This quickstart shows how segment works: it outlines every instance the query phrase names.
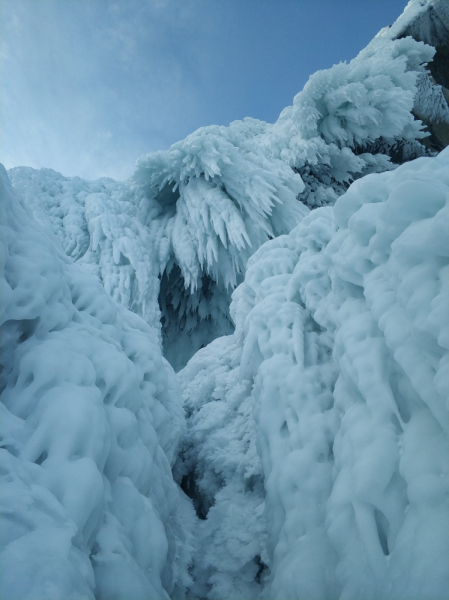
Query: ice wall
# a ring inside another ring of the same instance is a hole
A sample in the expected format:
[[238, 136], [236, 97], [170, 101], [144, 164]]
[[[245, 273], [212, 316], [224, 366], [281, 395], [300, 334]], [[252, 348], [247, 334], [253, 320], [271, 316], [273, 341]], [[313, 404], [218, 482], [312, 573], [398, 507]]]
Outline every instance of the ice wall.
[[412, 112], [429, 119], [440, 118], [444, 100], [441, 90], [426, 76], [424, 65], [434, 56], [434, 48], [409, 38], [396, 40], [386, 35], [378, 37], [349, 64], [341, 64], [315, 74], [273, 125], [249, 118], [232, 123], [229, 127], [213, 126], [201, 128], [167, 150], [139, 157], [133, 178], [125, 184], [106, 179], [90, 183], [77, 178], [66, 178], [50, 170], [12, 169], [10, 177], [39, 221], [48, 223], [68, 254], [100, 278], [109, 294], [160, 331], [165, 355], [177, 371], [199, 349], [220, 335], [232, 333], [233, 325], [229, 315], [230, 294], [242, 280], [248, 259], [267, 240], [289, 232], [307, 213], [309, 208], [333, 204], [353, 180], [370, 173], [392, 169], [398, 164], [431, 151], [418, 142], [427, 135]]
[[160, 262], [162, 275], [160, 299], [164, 345], [164, 353], [176, 368], [184, 366], [193, 353], [216, 337], [233, 331], [229, 316], [230, 293], [242, 279], [248, 258], [268, 239], [289, 231], [309, 210], [296, 198], [304, 187], [301, 179], [283, 161], [271, 158], [261, 151], [256, 138], [266, 129], [266, 123], [247, 118], [233, 123], [228, 127], [213, 126], [202, 128], [171, 147], [168, 151], [153, 153], [139, 158], [132, 183], [161, 208], [152, 226], [158, 231], [155, 252]]
[[1, 166], [1, 376], [0, 417], [1, 437], [0, 596], [6, 600], [154, 599], [182, 598], [190, 580], [186, 570], [190, 558], [189, 525], [194, 517], [192, 508], [172, 479], [171, 468], [185, 424], [174, 372], [162, 356], [155, 332], [141, 318], [123, 308], [108, 295], [98, 280], [67, 258], [54, 237], [36, 222], [16, 192], [11, 188], [5, 170]]
[[38, 222], [51, 230], [68, 256], [83, 266], [85, 270], [99, 278], [109, 295], [122, 305], [143, 318], [151, 327], [157, 339], [160, 328], [160, 312], [157, 300], [159, 289], [159, 266], [152, 253], [152, 236], [147, 225], [158, 214], [158, 208], [136, 190], [131, 189], [129, 185], [106, 178], [90, 182], [77, 177], [65, 177], [51, 169], [35, 169], [24, 167], [12, 168], [8, 173], [13, 187], [18, 191]]
[[244, 281], [234, 293], [231, 310], [236, 326], [234, 335], [219, 339], [197, 354], [178, 375], [187, 405], [188, 423], [182, 462], [176, 467], [204, 519], [196, 552], [197, 592], [207, 598], [339, 599], [447, 599], [449, 584], [448, 494], [449, 270], [448, 219], [449, 149], [434, 158], [420, 158], [387, 173], [369, 175], [355, 182], [334, 206], [313, 211], [290, 233], [267, 243], [250, 259]]
[[257, 153], [250, 141], [258, 122], [249, 119], [229, 127], [212, 127], [196, 132], [167, 152], [140, 159], [133, 184], [124, 184], [105, 179], [89, 182], [76, 178], [67, 178], [49, 169], [16, 168], [10, 171], [11, 180], [39, 221], [50, 226], [69, 256], [99, 277], [108, 293], [127, 308], [141, 316], [161, 334], [161, 321], [165, 355], [176, 368], [183, 366], [196, 350], [218, 336], [233, 331], [229, 316], [230, 293], [241, 280], [249, 256], [263, 243], [272, 237], [289, 231], [309, 211], [296, 198], [303, 188], [302, 179], [280, 160], [275, 161]]

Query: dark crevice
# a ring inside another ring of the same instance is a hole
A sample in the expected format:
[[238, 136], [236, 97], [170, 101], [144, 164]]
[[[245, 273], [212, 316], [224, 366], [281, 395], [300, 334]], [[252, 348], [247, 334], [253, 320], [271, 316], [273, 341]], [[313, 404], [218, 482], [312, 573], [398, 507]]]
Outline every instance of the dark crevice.
[[191, 473], [190, 474], [183, 476], [180, 487], [183, 491], [192, 501], [197, 515], [200, 520], [206, 520], [209, 507], [205, 505], [202, 499], [200, 492], [196, 483], [195, 479]]
[[268, 567], [267, 566], [261, 559], [260, 555], [257, 555], [254, 560], [255, 564], [258, 566], [258, 570], [255, 577], [255, 582], [259, 584], [261, 584], [262, 577], [264, 573]]
[[380, 544], [384, 555], [387, 556], [389, 555], [388, 540], [389, 522], [383, 513], [379, 510], [375, 508], [374, 511], [374, 516], [378, 535]]
[[49, 454], [45, 451], [43, 451], [40, 456], [36, 459], [35, 464], [40, 465], [47, 459], [48, 455]]

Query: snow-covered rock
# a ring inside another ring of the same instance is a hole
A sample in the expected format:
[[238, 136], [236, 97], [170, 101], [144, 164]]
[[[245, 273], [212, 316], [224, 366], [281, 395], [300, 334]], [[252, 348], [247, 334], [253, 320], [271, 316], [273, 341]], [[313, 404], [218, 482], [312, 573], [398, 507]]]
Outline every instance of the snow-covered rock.
[[180, 599], [189, 581], [186, 568], [190, 559], [189, 525], [194, 519], [193, 508], [172, 479], [171, 468], [185, 423], [174, 371], [161, 355], [155, 332], [139, 317], [115, 302], [106, 292], [98, 280], [68, 258], [52, 235], [37, 223], [10, 184], [6, 172], [1, 165], [1, 338], [1, 437], [0, 596], [6, 600], [124, 599], [168, 599], [173, 590]]
[[414, 114], [423, 121], [431, 135], [422, 141], [426, 146], [438, 151], [449, 145], [449, 71], [447, 67], [449, 58], [449, 0], [410, 0], [403, 13], [393, 25], [385, 28], [378, 33], [378, 38], [400, 39], [410, 36], [415, 40], [423, 42], [434, 47], [436, 51], [434, 57], [420, 76], [417, 82], [418, 92], [415, 98]]
[[9, 173], [14, 187], [20, 192], [38, 220], [50, 226], [69, 256], [99, 277], [108, 293], [127, 308], [141, 316], [160, 334], [162, 316], [162, 335], [165, 355], [176, 368], [183, 366], [196, 350], [218, 336], [233, 331], [229, 316], [230, 293], [241, 280], [249, 256], [268, 239], [289, 231], [309, 210], [297, 200], [297, 195], [304, 187], [300, 177], [280, 160], [271, 160], [256, 152], [250, 138], [255, 127], [252, 119], [228, 127], [212, 127], [196, 132], [164, 153], [157, 153], [139, 160], [133, 184], [119, 183], [109, 179], [88, 182], [77, 177], [67, 178], [49, 169], [14, 168]]
[[448, 493], [449, 276], [448, 215], [449, 192], [448, 149], [435, 158], [420, 158], [387, 173], [369, 175], [355, 182], [333, 207], [314, 210], [289, 234], [264, 244], [250, 260], [243, 284], [234, 292], [231, 310], [236, 326], [234, 335], [217, 340], [196, 354], [178, 376], [184, 392], [189, 424], [179, 471], [204, 520], [199, 536], [196, 563], [198, 593], [206, 598], [340, 599], [447, 598], [449, 586]]

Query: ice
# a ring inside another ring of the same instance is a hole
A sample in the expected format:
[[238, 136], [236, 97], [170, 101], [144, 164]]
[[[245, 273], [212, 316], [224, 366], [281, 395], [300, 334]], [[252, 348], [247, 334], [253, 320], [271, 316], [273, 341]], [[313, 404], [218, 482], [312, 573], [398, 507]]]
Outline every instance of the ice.
[[392, 39], [407, 36], [413, 36], [413, 38], [436, 47], [444, 47], [447, 43], [447, 31], [449, 19], [449, 9], [446, 2], [439, 0], [409, 0], [403, 12], [393, 25], [386, 27], [380, 31], [376, 37], [387, 37]]
[[154, 205], [147, 206], [144, 198], [126, 184], [104, 178], [91, 183], [78, 177], [67, 178], [49, 168], [38, 170], [24, 167], [10, 169], [9, 176], [14, 188], [18, 190], [40, 224], [50, 228], [69, 257], [83, 265], [84, 269], [99, 277], [108, 293], [117, 301], [143, 318], [152, 328], [156, 334], [160, 327], [160, 313], [156, 298], [159, 290], [158, 267], [151, 254], [152, 241], [146, 222], [155, 216], [157, 209]]
[[249, 118], [223, 126], [203, 127], [167, 150], [140, 157], [133, 177], [123, 184], [106, 178], [90, 182], [46, 169], [14, 168], [9, 173], [15, 192], [2, 169], [1, 270], [1, 549], [0, 594], [5, 600], [86, 599], [339, 600], [447, 600], [449, 587], [448, 492], [449, 326], [448, 149], [436, 156], [447, 134], [448, 112], [444, 89], [438, 83], [448, 4], [434, 0], [411, 0], [396, 24], [382, 31], [354, 60], [315, 74], [273, 125]]
[[[178, 376], [185, 397], [188, 425], [181, 462], [177, 467], [203, 519], [195, 556], [198, 596], [209, 598], [398, 598], [447, 598], [449, 578], [448, 503], [448, 269], [449, 248], [447, 243], [449, 175], [447, 149], [435, 158], [419, 158], [390, 172], [369, 175], [353, 183], [334, 206], [313, 210], [291, 233], [266, 243], [250, 258], [244, 281], [234, 292], [231, 313], [237, 327], [234, 334], [217, 340], [196, 354]], [[225, 548], [233, 548], [233, 563], [226, 559]], [[252, 588], [247, 583], [252, 568]]]
[[39, 221], [50, 226], [70, 256], [100, 278], [106, 290], [113, 298], [141, 316], [157, 330], [161, 328], [161, 310], [164, 353], [177, 370], [184, 365], [195, 351], [216, 337], [233, 331], [229, 313], [230, 294], [242, 277], [248, 258], [263, 243], [272, 237], [289, 231], [309, 210], [296, 199], [303, 186], [300, 177], [281, 161], [269, 159], [257, 150], [253, 137], [266, 124], [250, 119], [224, 127], [203, 128], [165, 152], [159, 152], [140, 158], [132, 182], [121, 184], [108, 179], [89, 182], [76, 178], [68, 178], [48, 169], [37, 171], [27, 168], [17, 168], [10, 171], [11, 180]]
[[447, 107], [440, 87], [430, 81], [424, 65], [432, 59], [435, 49], [411, 38], [393, 39], [391, 35], [379, 35], [352, 61], [315, 74], [273, 125], [249, 118], [223, 126], [203, 127], [168, 149], [139, 157], [133, 177], [126, 184], [103, 179], [93, 182], [63, 176], [50, 170], [11, 169], [11, 179], [40, 223], [48, 223], [69, 256], [100, 278], [108, 294], [144, 319], [161, 334], [164, 355], [178, 371], [195, 352], [219, 336], [233, 333], [233, 324], [228, 312], [232, 290], [242, 281], [248, 259], [267, 240], [290, 232], [313, 207], [332, 205], [354, 180], [370, 173], [383, 172], [417, 156], [433, 153], [418, 141], [426, 137], [421, 121], [413, 118], [412, 109], [429, 123], [447, 121]]
[[98, 280], [68, 259], [53, 236], [36, 222], [11, 187], [3, 166], [1, 173], [2, 218], [1, 337], [2, 374], [1, 405], [2, 452], [1, 535], [1, 598], [44, 599], [142, 598], [167, 599], [172, 592], [181, 599], [190, 581], [187, 568], [190, 558], [190, 532], [194, 522], [193, 509], [172, 479], [171, 469], [185, 422], [174, 372], [162, 356], [155, 331], [139, 317], [112, 300]]
[[160, 206], [160, 214], [150, 227], [160, 232], [161, 243], [154, 249], [163, 266], [160, 301], [161, 305], [165, 354], [176, 369], [184, 365], [194, 352], [218, 336], [233, 332], [228, 312], [231, 292], [241, 280], [248, 259], [260, 245], [272, 237], [288, 232], [309, 210], [296, 200], [304, 186], [300, 177], [280, 160], [269, 158], [261, 151], [256, 138], [266, 127], [265, 123], [250, 118], [235, 122], [228, 127], [211, 126], [200, 129], [166, 151], [142, 156], [138, 161], [133, 181], [146, 195]]
[[[423, 65], [433, 59], [434, 49], [410, 38], [396, 40], [386, 36], [378, 36], [353, 60], [313, 74], [302, 91], [295, 96], [292, 106], [285, 108], [277, 121], [261, 135], [261, 143], [269, 152], [271, 156], [280, 158], [300, 173], [306, 186], [299, 198], [311, 208], [333, 204], [347, 188], [350, 182], [369, 173], [380, 172], [394, 168], [390, 158], [397, 164], [426, 154], [424, 147], [416, 141], [428, 135], [422, 131], [422, 124], [411, 115], [415, 100], [419, 94], [420, 117], [433, 119], [438, 107], [440, 116], [447, 110], [440, 88], [430, 82]], [[432, 92], [432, 101], [427, 101], [423, 80]]]

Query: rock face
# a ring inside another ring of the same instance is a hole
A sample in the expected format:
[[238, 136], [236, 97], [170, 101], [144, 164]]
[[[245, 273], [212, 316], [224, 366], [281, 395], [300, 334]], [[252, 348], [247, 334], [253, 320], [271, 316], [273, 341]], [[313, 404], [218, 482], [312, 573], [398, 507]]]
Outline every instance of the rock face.
[[[393, 37], [398, 39], [410, 36], [417, 41], [421, 41], [436, 48], [436, 53], [432, 61], [427, 66], [427, 82], [424, 78], [421, 82], [422, 87], [420, 97], [415, 105], [414, 112], [418, 118], [424, 122], [431, 134], [428, 138], [424, 138], [422, 142], [431, 149], [439, 151], [446, 147], [449, 143], [449, 0], [430, 0], [420, 1], [410, 2], [410, 17], [405, 13], [406, 18], [400, 19], [395, 23]], [[432, 96], [434, 93], [433, 104], [433, 111], [425, 111], [425, 96]], [[436, 92], [433, 85], [441, 86], [441, 93]]]
[[449, 71], [448, 67], [449, 53], [449, 4], [448, 0], [428, 0], [425, 2], [420, 2], [422, 9], [404, 25], [400, 25], [399, 30], [395, 37], [399, 39], [408, 36], [432, 46], [436, 48], [436, 54], [431, 64], [429, 64], [428, 69], [436, 83], [444, 87], [447, 91], [449, 87]]

